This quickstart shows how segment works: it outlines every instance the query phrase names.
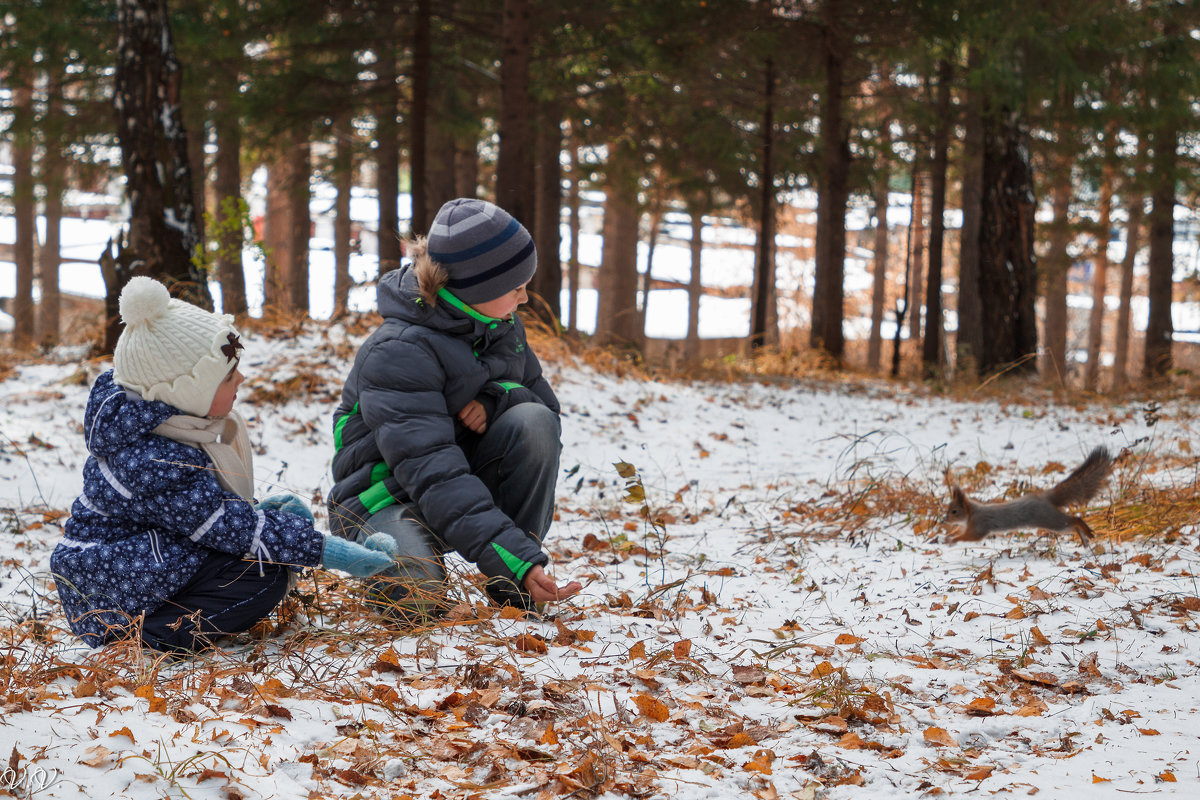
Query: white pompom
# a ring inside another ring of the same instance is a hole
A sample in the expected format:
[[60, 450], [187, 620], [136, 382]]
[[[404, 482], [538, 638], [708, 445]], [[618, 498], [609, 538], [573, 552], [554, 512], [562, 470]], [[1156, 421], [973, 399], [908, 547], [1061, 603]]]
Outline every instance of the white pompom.
[[162, 317], [165, 313], [171, 298], [167, 289], [159, 282], [144, 276], [136, 276], [129, 281], [122, 291], [119, 300], [119, 309], [122, 320], [128, 326], [135, 326], [147, 323]]

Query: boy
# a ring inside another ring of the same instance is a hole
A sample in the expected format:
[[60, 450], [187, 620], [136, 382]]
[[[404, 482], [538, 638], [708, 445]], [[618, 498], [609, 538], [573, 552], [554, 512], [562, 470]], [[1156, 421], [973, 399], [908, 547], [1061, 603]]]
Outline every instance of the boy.
[[535, 604], [568, 597], [582, 589], [575, 581], [559, 587], [544, 568], [549, 560], [540, 545], [552, 521], [560, 446], [559, 404], [528, 342], [515, 309], [527, 300], [526, 287], [536, 268], [536, 252], [528, 231], [500, 207], [478, 199], [456, 199], [441, 207], [427, 236], [407, 244], [412, 261], [380, 278], [377, 305], [384, 321], [359, 349], [334, 418], [335, 448], [330, 506], [333, 532], [352, 538], [383, 531], [393, 537], [401, 554], [395, 567], [376, 583], [377, 598], [404, 620], [424, 622], [445, 610], [445, 552], [451, 548], [476, 564], [486, 578], [485, 590], [495, 603], [530, 610]]
[[311, 514], [298, 498], [280, 495], [254, 505], [251, 451], [245, 421], [232, 409], [242, 377], [238, 369], [241, 344], [231, 316], [214, 314], [170, 297], [164, 285], [141, 275], [130, 280], [120, 295], [120, 312], [125, 326], [114, 353], [114, 369], [101, 375], [91, 390], [83, 424], [89, 455], [83, 470], [84, 486], [50, 561], [57, 588], [72, 631], [94, 647], [135, 634], [155, 649], [193, 651], [209, 646], [220, 636], [245, 631], [267, 615], [285, 595], [293, 569], [321, 565], [365, 578], [391, 565], [390, 539], [376, 538], [361, 546], [314, 531]]

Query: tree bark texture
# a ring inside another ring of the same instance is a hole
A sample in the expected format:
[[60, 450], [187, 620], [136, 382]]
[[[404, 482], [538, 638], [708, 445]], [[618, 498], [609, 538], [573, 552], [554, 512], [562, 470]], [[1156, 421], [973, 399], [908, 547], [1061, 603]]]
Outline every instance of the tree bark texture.
[[772, 289], [775, 279], [775, 254], [776, 206], [774, 185], [775, 155], [775, 138], [774, 111], [776, 80], [774, 62], [769, 56], [765, 63], [765, 85], [760, 174], [759, 226], [755, 267], [753, 313], [750, 344], [754, 349], [778, 340], [778, 332], [772, 330], [770, 307], [774, 297]]
[[379, 102], [377, 108], [377, 169], [379, 216], [377, 239], [380, 275], [397, 268], [403, 256], [398, 214], [400, 155], [400, 127], [397, 119], [400, 97], [394, 35], [397, 31], [398, 12], [393, 3], [385, 0], [379, 6], [379, 24], [382, 37], [378, 42], [378, 60]]
[[1102, 171], [1098, 213], [1099, 217], [1095, 238], [1096, 246], [1092, 284], [1092, 306], [1089, 318], [1087, 348], [1087, 360], [1084, 379], [1084, 389], [1094, 393], [1098, 388], [1101, 363], [1103, 332], [1109, 265], [1108, 249], [1115, 176], [1115, 167], [1112, 161], [1111, 145], [1116, 133], [1113, 129], [1108, 137], [1107, 156]]
[[580, 211], [580, 167], [577, 154], [577, 144], [573, 136], [568, 141], [569, 173], [568, 205], [569, 209], [569, 233], [570, 237], [568, 267], [568, 329], [570, 333], [578, 333], [580, 329], [578, 322], [578, 304], [580, 285], [579, 239], [581, 230]]
[[351, 196], [354, 180], [353, 141], [354, 132], [349, 113], [340, 116], [334, 123], [333, 132], [334, 139], [333, 180], [336, 192], [334, 211], [334, 318], [345, 316], [349, 306], [349, 293], [352, 283], [350, 272], [350, 263], [352, 252], [353, 225], [351, 215]]
[[561, 315], [562, 268], [560, 256], [561, 239], [560, 222], [562, 202], [561, 190], [562, 168], [560, 157], [563, 145], [562, 129], [557, 107], [553, 104], [546, 104], [537, 131], [536, 198], [533, 231], [537, 253], [538, 267], [529, 287], [538, 299], [531, 301], [531, 306], [540, 319], [553, 329], [557, 329]]
[[608, 166], [609, 173], [603, 228], [602, 259], [598, 279], [598, 302], [595, 335], [599, 344], [615, 344], [635, 347], [640, 345], [642, 333], [638, 325], [637, 295], [638, 283], [637, 255], [639, 216], [636, 177], [626, 160], [633, 156], [615, 145]]
[[982, 155], [983, 191], [980, 227], [980, 266], [979, 275], [982, 329], [986, 332], [980, 352], [979, 369], [981, 374], [990, 374], [1007, 369], [1018, 373], [1036, 371], [1037, 335], [1035, 302], [1037, 288], [1034, 249], [1034, 214], [1036, 203], [1033, 188], [1033, 179], [1025, 137], [1015, 114], [1000, 112], [985, 116], [984, 145]]
[[[983, 188], [982, 161], [984, 130], [982, 115], [982, 93], [978, 87], [968, 86], [964, 111], [964, 140], [963, 144], [961, 201], [963, 218], [960, 235], [958, 291], [957, 295], [956, 370], [977, 374], [978, 359], [983, 347], [982, 313], [979, 283], [979, 255]], [[973, 48], [968, 55], [968, 69], [972, 71], [978, 67], [981, 55]]]
[[1149, 257], [1148, 262], [1148, 301], [1149, 306], [1143, 363], [1143, 376], [1152, 380], [1165, 376], [1172, 366], [1173, 321], [1172, 316], [1174, 209], [1176, 199], [1176, 152], [1179, 130], [1169, 121], [1155, 131], [1153, 142], [1153, 174], [1155, 182], [1151, 193], [1152, 203], [1148, 224]]
[[926, 158], [919, 148], [914, 160], [911, 209], [912, 219], [912, 237], [911, 264], [908, 303], [909, 339], [915, 344], [921, 340], [923, 329], [923, 308], [925, 300], [926, 244], [925, 203], [926, 183], [924, 170]]
[[707, 204], [706, 199], [696, 198], [690, 205], [688, 211], [691, 218], [690, 263], [690, 272], [688, 292], [688, 316], [685, 349], [687, 360], [694, 362], [700, 359], [699, 323], [701, 298], [703, 293], [702, 274], [702, 267], [704, 216]]
[[[1136, 258], [1140, 246], [1141, 230], [1144, 214], [1144, 195], [1130, 180], [1127, 207], [1127, 219], [1124, 256], [1122, 260], [1118, 310], [1114, 340], [1113, 391], [1122, 391], [1128, 387], [1128, 373], [1131, 309]], [[1134, 166], [1144, 164], [1146, 146], [1144, 136], [1139, 143], [1139, 153]]]
[[42, 126], [45, 147], [42, 161], [41, 180], [45, 190], [44, 218], [45, 222], [45, 237], [37, 257], [37, 271], [41, 294], [40, 306], [38, 310], [37, 333], [38, 340], [43, 346], [52, 347], [60, 342], [61, 313], [60, 272], [62, 239], [63, 196], [66, 185], [66, 160], [63, 153], [67, 143], [63, 138], [64, 118], [61, 100], [62, 76], [54, 67], [54, 62], [48, 60], [52, 68], [47, 72], [46, 113]]
[[[119, 0], [117, 4], [118, 26], [114, 104], [131, 215], [128, 242], [133, 254], [130, 263], [136, 274], [147, 274], [163, 280], [175, 295], [210, 310], [212, 305], [205, 277], [190, 260], [199, 242], [188, 145], [180, 108], [181, 68], [176, 58], [164, 0]], [[123, 285], [105, 287], [108, 293], [119, 294]]]
[[1067, 302], [1070, 261], [1068, 249], [1073, 237], [1069, 216], [1072, 191], [1070, 176], [1071, 162], [1064, 156], [1058, 165], [1051, 190], [1052, 196], [1053, 221], [1049, 227], [1046, 257], [1043, 261], [1045, 324], [1045, 345], [1041, 370], [1043, 377], [1048, 384], [1066, 386], [1068, 372], [1067, 354], [1068, 314]]
[[815, 281], [812, 316], [811, 345], [840, 362], [844, 352], [843, 324], [845, 232], [845, 212], [849, 191], [849, 124], [844, 114], [843, 83], [847, 47], [840, 28], [837, 3], [828, 1], [825, 5], [826, 23], [822, 40], [824, 73], [824, 88], [820, 100], [820, 158], [815, 256]]
[[308, 315], [310, 311], [309, 246], [311, 235], [310, 198], [311, 146], [306, 134], [296, 132], [286, 157], [289, 162], [288, 174], [291, 178], [287, 193], [289, 212], [287, 216], [288, 232], [290, 239], [291, 260], [287, 265], [289, 296], [287, 306], [293, 312], [300, 315]]
[[[217, 149], [214, 167], [214, 185], [216, 205], [214, 216], [217, 222], [218, 252], [215, 262], [217, 276], [220, 282], [223, 312], [237, 316], [248, 313], [243, 256], [244, 237], [243, 216], [244, 203], [241, 192], [241, 125], [239, 119], [228, 103], [218, 100], [214, 121]], [[218, 97], [232, 96], [236, 89], [234, 84], [217, 93]]]
[[876, 221], [874, 235], [871, 327], [869, 336], [867, 362], [868, 369], [877, 370], [881, 368], [882, 342], [882, 325], [886, 300], [888, 258], [889, 252], [888, 237], [887, 213], [889, 202], [889, 188], [890, 172], [886, 161], [880, 161], [880, 173], [876, 177], [874, 200]]
[[930, 227], [929, 268], [926, 301], [925, 331], [922, 356], [926, 374], [935, 374], [941, 371], [944, 330], [942, 296], [945, 226], [944, 221], [949, 147], [951, 131], [954, 121], [951, 103], [950, 84], [952, 73], [950, 63], [943, 59], [938, 66], [938, 79], [936, 105], [937, 109], [930, 177]]
[[16, 286], [11, 309], [14, 322], [12, 342], [16, 349], [24, 349], [32, 344], [35, 334], [33, 292], [35, 269], [36, 219], [37, 214], [33, 165], [34, 155], [34, 113], [31, 87], [25, 74], [21, 74], [13, 91], [13, 137], [12, 154], [13, 164], [12, 195], [15, 228], [14, 253]]
[[534, 220], [534, 147], [534, 122], [537, 118], [535, 103], [530, 93], [531, 15], [531, 0], [503, 0], [500, 80], [499, 151], [496, 172], [496, 191], [497, 203], [523, 224], [532, 229], [536, 227]]
[[426, 154], [431, 64], [431, 0], [416, 0], [416, 11], [414, 19], [411, 82], [411, 112], [409, 117], [411, 206], [410, 234], [426, 232], [432, 219], [427, 201]]

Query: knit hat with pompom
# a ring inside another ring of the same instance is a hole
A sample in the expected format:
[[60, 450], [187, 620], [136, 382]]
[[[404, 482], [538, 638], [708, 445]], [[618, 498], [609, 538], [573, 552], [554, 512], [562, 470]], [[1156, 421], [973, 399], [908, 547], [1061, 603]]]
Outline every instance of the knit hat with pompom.
[[232, 316], [215, 314], [170, 296], [165, 285], [145, 276], [131, 278], [122, 291], [119, 300], [120, 314], [125, 327], [118, 340], [114, 355], [114, 379], [118, 384], [136, 392], [146, 399], [164, 402], [194, 416], [207, 416], [217, 389], [236, 364], [241, 346]]

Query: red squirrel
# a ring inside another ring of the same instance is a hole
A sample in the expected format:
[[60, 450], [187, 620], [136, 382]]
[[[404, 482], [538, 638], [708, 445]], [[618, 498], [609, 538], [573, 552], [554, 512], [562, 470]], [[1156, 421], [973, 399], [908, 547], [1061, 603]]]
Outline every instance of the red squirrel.
[[950, 538], [952, 542], [977, 541], [994, 532], [1036, 528], [1060, 532], [1074, 529], [1082, 544], [1090, 546], [1093, 531], [1081, 517], [1065, 513], [1063, 507], [1088, 501], [1098, 492], [1111, 470], [1113, 459], [1104, 446], [1094, 448], [1084, 462], [1058, 484], [1047, 491], [1034, 493], [1007, 502], [983, 503], [971, 501], [958, 486], [951, 486], [952, 495], [945, 521], [961, 526], [961, 530]]

